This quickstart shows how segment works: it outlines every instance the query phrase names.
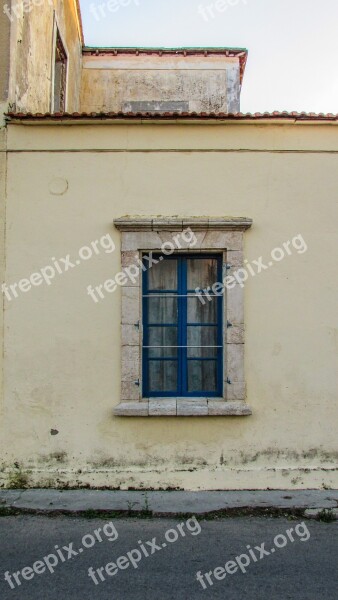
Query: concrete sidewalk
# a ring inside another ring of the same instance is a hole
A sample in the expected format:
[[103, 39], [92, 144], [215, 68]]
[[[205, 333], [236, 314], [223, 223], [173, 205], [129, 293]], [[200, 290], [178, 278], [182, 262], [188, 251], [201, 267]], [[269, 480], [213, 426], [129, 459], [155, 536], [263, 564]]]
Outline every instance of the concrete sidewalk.
[[321, 510], [328, 509], [338, 517], [338, 490], [266, 491], [208, 491], [196, 492], [174, 491], [167, 492], [155, 491], [116, 491], [31, 489], [29, 490], [0, 490], [0, 508], [14, 509], [25, 512], [76, 514], [88, 511], [125, 513], [131, 515], [135, 515], [146, 512], [152, 516], [164, 516], [168, 517], [180, 514], [195, 515], [206, 515], [217, 511], [222, 512], [249, 511], [253, 513], [280, 511], [287, 513], [299, 512], [309, 517], [316, 517]]

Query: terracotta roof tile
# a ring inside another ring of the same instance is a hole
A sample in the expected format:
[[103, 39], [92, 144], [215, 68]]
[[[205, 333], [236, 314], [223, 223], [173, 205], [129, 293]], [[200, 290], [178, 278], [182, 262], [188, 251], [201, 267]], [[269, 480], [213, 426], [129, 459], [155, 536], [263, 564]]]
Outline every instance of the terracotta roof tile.
[[289, 112], [285, 111], [281, 112], [276, 111], [271, 113], [266, 112], [264, 113], [226, 113], [168, 112], [163, 113], [149, 112], [92, 112], [88, 113], [82, 112], [66, 113], [34, 113], [10, 112], [5, 115], [9, 121], [54, 121], [87, 120], [190, 120], [215, 120], [219, 121], [224, 120], [235, 120], [239, 121], [250, 120], [278, 120], [315, 121], [338, 121], [338, 114], [329, 113], [325, 114], [323, 113]]

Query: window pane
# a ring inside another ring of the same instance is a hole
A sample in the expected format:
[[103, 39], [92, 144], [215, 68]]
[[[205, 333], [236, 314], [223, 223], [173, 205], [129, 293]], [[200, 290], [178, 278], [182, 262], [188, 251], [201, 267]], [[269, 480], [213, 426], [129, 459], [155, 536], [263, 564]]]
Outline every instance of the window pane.
[[188, 322], [193, 323], [217, 323], [217, 297], [212, 297], [208, 298], [204, 296], [202, 300], [198, 297], [188, 297], [187, 301], [188, 307]]
[[192, 360], [188, 362], [188, 392], [217, 392], [217, 361], [204, 361]]
[[198, 287], [203, 289], [213, 285], [213, 284], [217, 282], [217, 259], [187, 259], [187, 286], [188, 290], [193, 290]]
[[166, 324], [177, 323], [178, 316], [177, 307], [177, 298], [164, 296], [162, 297], [155, 296], [157, 297], [149, 297], [146, 302], [148, 303], [148, 323], [162, 323]]
[[149, 327], [148, 346], [155, 346], [155, 348], [149, 348], [149, 357], [173, 357], [177, 356], [177, 327]]
[[178, 350], [177, 348], [168, 346], [170, 347], [160, 347], [150, 348], [148, 349], [149, 353], [149, 359], [154, 358], [166, 358], [166, 359], [170, 358], [175, 359], [177, 358]]
[[153, 258], [158, 261], [145, 272], [147, 286], [144, 291], [144, 352], [145, 384], [144, 391], [151, 396], [189, 396], [209, 394], [214, 396], [220, 393], [222, 344], [220, 328], [222, 320], [221, 307], [224, 303], [216, 296], [201, 298], [192, 292], [197, 288], [210, 288], [218, 279], [218, 267], [221, 262], [220, 256], [210, 258], [200, 255], [178, 255], [174, 257], [163, 257], [159, 262], [160, 255], [153, 254]]
[[217, 358], [217, 353], [218, 349], [216, 348], [200, 347], [196, 347], [192, 348], [188, 348], [187, 350], [187, 354], [188, 358]]
[[187, 346], [217, 346], [217, 327], [201, 326], [188, 326], [187, 339]]
[[[173, 259], [163, 259], [161, 262], [158, 257], [155, 259], [159, 261], [157, 264], [153, 264], [147, 271], [148, 275], [148, 290], [177, 290], [177, 260]], [[148, 266], [148, 261], [145, 261], [145, 265]]]
[[177, 388], [177, 361], [162, 361], [149, 361], [149, 392], [156, 392], [163, 393], [176, 392]]

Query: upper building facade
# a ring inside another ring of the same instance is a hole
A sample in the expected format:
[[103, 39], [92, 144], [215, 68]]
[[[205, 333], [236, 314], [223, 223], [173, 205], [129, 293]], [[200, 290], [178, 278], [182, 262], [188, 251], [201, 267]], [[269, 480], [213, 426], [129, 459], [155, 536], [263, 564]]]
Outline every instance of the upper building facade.
[[26, 11], [23, 3], [17, 2], [12, 8], [5, 3], [1, 18], [1, 31], [3, 43], [1, 78], [2, 100], [7, 110], [18, 112], [157, 112], [214, 112], [219, 113], [240, 112], [240, 93], [247, 57], [246, 49], [216, 48], [182, 48], [178, 49], [150, 48], [86, 48], [84, 44], [78, 0], [69, 0], [60, 3], [55, 0], [49, 0], [38, 6], [33, 4], [30, 11]]
[[106, 49], [84, 48], [82, 63], [81, 110], [85, 112], [148, 112], [163, 113], [167, 112], [188, 113], [195, 112], [236, 113], [240, 111], [240, 91], [247, 55], [247, 50], [194, 48], [178, 49]]
[[1, 35], [5, 50], [1, 57], [3, 63], [1, 84], [3, 108], [7, 106], [7, 110], [41, 112], [54, 112], [58, 110], [77, 111], [80, 107], [80, 94], [83, 38], [82, 34], [81, 17], [77, 0], [69, 0], [62, 2], [55, 0], [28, 4], [19, 0], [11, 5], [5, 3], [0, 15], [1, 25]]

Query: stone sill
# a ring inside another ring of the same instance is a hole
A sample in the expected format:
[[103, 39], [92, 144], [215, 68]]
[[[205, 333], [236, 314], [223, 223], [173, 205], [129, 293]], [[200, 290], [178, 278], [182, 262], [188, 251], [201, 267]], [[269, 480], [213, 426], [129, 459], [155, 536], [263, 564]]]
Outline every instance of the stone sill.
[[239, 401], [235, 402], [227, 402], [223, 400], [211, 399], [200, 399], [202, 398], [190, 399], [165, 398], [161, 399], [151, 399], [140, 402], [124, 402], [115, 407], [113, 412], [115, 416], [132, 417], [177, 417], [181, 416], [185, 417], [192, 416], [201, 417], [224, 416], [248, 416], [252, 414], [251, 408], [244, 402]]

